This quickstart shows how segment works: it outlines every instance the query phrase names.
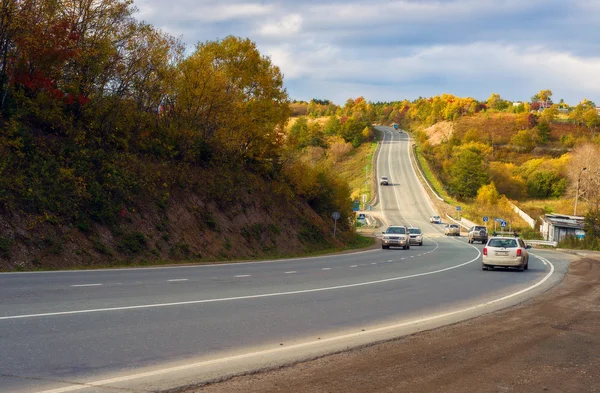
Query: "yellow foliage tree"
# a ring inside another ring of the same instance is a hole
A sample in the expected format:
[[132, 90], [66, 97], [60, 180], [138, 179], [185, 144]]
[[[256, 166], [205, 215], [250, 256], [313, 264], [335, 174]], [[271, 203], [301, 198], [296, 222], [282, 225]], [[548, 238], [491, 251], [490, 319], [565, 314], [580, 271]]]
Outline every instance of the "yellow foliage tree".
[[476, 202], [481, 205], [493, 206], [498, 204], [501, 197], [500, 194], [496, 188], [493, 182], [486, 185], [481, 186], [478, 191], [476, 198]]

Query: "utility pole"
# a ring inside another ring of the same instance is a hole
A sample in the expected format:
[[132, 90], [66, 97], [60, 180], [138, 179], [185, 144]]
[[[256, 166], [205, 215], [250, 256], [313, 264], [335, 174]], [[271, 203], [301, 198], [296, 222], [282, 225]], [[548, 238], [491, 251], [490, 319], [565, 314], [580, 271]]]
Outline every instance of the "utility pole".
[[577, 214], [577, 208], [579, 195], [580, 187], [580, 181], [582, 173], [588, 168], [584, 167], [580, 170], [578, 177], [577, 184], [576, 198], [575, 199], [574, 214], [572, 215], [576, 216]]

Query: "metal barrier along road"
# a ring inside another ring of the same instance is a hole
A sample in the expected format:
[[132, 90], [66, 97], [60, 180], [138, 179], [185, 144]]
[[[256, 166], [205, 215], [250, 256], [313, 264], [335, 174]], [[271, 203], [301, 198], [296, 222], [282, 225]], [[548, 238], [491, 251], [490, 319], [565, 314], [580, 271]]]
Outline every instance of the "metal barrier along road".
[[536, 240], [528, 240], [524, 239], [524, 241], [526, 244], [533, 245], [540, 245], [551, 246], [556, 248], [558, 246], [558, 242], [554, 241]]

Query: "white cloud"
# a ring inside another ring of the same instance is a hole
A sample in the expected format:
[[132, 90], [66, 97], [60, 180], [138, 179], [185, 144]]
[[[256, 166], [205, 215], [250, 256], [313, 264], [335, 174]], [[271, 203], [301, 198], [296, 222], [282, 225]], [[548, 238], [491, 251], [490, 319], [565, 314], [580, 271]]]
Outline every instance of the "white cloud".
[[276, 9], [275, 5], [271, 4], [248, 2], [224, 2], [204, 1], [182, 0], [178, 1], [146, 0], [136, 0], [135, 4], [139, 11], [138, 18], [146, 20], [160, 20], [169, 21], [174, 24], [184, 21], [206, 22], [210, 23], [254, 18], [272, 14]]
[[[274, 63], [280, 67], [287, 81], [308, 80], [319, 90], [329, 83], [353, 86], [354, 93], [361, 84], [366, 91], [388, 91], [385, 96], [408, 89], [415, 91], [415, 86], [429, 80], [430, 84], [421, 86], [423, 90], [415, 95], [440, 94], [444, 92], [468, 95], [483, 99], [493, 92], [499, 92], [508, 99], [527, 99], [542, 88], [549, 88], [559, 96], [566, 98], [578, 92], [580, 100], [583, 96], [600, 97], [600, 81], [597, 77], [597, 71], [600, 67], [600, 57], [586, 58], [541, 47], [519, 47], [502, 43], [478, 42], [473, 44], [426, 47], [406, 56], [387, 57], [384, 53], [380, 57], [358, 58], [346, 53], [343, 49], [325, 45], [318, 47], [308, 44], [301, 46], [290, 46], [267, 48]], [[325, 92], [314, 92], [314, 96], [326, 97], [336, 100], [341, 99]], [[464, 86], [468, 86], [470, 90], [465, 93]], [[405, 98], [397, 94], [396, 99]], [[376, 101], [380, 97], [371, 97]]]
[[[508, 14], [538, 7], [545, 2], [541, 0], [532, 0], [525, 2], [521, 0], [465, 0], [443, 1], [411, 1], [407, 0], [387, 1], [367, 1], [353, 2], [338, 4], [323, 4], [308, 9], [312, 21], [332, 26], [354, 24], [362, 25], [375, 23], [372, 28], [389, 29], [389, 23], [396, 24], [406, 22], [432, 22], [440, 20], [454, 21], [467, 19], [479, 16]], [[436, 28], [433, 24], [430, 28]]]
[[297, 14], [291, 14], [285, 16], [279, 21], [275, 23], [269, 23], [265, 24], [259, 29], [259, 33], [264, 36], [280, 37], [285, 36], [290, 36], [295, 35], [300, 32], [302, 27], [303, 19], [301, 15]]
[[[140, 11], [138, 16], [175, 35], [182, 35], [187, 44], [218, 39], [230, 34], [247, 37], [255, 41], [263, 54], [270, 56], [273, 62], [281, 68], [291, 96], [300, 99], [318, 97], [343, 100], [363, 89], [365, 97], [375, 100], [411, 98], [439, 94], [444, 92], [484, 99], [492, 92], [497, 92], [509, 99], [527, 99], [542, 88], [551, 88], [556, 96], [574, 102], [586, 97], [600, 101], [600, 80], [596, 77], [600, 64], [600, 33], [594, 28], [600, 16], [600, 0], [529, 0], [335, 0], [327, 2], [312, 0], [285, 1], [263, 0], [170, 0], [134, 0]], [[310, 87], [315, 93], [306, 93]]]

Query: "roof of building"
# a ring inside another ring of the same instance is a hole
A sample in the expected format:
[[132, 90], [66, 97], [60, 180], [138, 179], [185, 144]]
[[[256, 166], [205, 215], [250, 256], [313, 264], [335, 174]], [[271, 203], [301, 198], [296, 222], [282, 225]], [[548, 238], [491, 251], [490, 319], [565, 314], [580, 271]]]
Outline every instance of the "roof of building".
[[580, 229], [583, 228], [584, 222], [584, 216], [576, 216], [553, 214], [545, 214], [542, 218], [550, 223], [555, 226]]

